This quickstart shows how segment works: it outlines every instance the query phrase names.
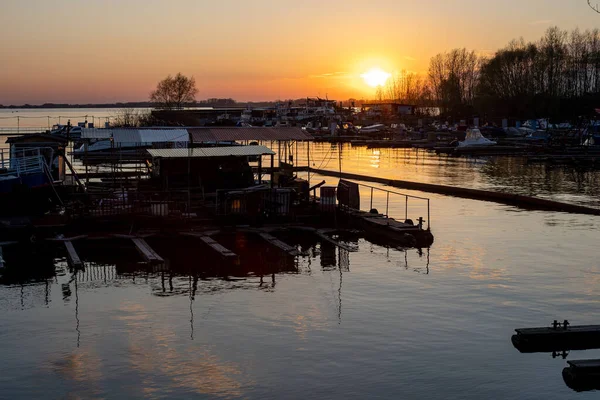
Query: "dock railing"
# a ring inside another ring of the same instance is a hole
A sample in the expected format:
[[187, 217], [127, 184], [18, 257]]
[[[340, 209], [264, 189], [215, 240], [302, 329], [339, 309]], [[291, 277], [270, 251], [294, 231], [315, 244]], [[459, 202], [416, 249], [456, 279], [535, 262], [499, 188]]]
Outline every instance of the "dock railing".
[[8, 149], [0, 149], [0, 176], [5, 175], [15, 175], [18, 177], [27, 174], [45, 172], [44, 168], [47, 163], [46, 159], [44, 156], [44, 151], [50, 152], [49, 157], [51, 160], [53, 150], [50, 148], [24, 148], [11, 151]]
[[[409, 200], [412, 199], [426, 203], [427, 211], [426, 224], [427, 222], [427, 230], [430, 230], [430, 199], [428, 198], [411, 195], [403, 193], [380, 188], [364, 184], [353, 182], [361, 188], [366, 188], [369, 192], [369, 210], [372, 210], [374, 205], [374, 198], [376, 193], [381, 192], [385, 193], [385, 203], [386, 207], [384, 215], [386, 218], [390, 218], [390, 195], [399, 196], [404, 198], [404, 219], [405, 221], [409, 219]], [[400, 216], [396, 215], [396, 217], [402, 217]]]

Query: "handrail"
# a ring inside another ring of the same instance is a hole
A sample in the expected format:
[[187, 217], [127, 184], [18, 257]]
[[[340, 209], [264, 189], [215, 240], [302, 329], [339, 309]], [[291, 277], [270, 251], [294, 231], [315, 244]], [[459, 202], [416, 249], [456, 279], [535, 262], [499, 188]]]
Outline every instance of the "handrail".
[[409, 219], [408, 218], [408, 199], [411, 198], [428, 202], [427, 203], [427, 230], [430, 230], [431, 225], [430, 208], [430, 199], [422, 197], [410, 195], [403, 193], [393, 191], [368, 185], [360, 183], [354, 182], [347, 180], [361, 187], [365, 187], [370, 189], [370, 209], [373, 209], [373, 194], [374, 190], [382, 191], [386, 193], [386, 208], [385, 217], [389, 219], [389, 195], [393, 194], [405, 197], [405, 220]]

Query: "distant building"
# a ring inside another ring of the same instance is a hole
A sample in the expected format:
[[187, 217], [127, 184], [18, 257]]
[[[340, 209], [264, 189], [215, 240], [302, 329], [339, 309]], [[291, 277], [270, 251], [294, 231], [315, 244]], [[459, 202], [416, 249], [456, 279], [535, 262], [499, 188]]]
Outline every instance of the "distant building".
[[407, 115], [414, 115], [415, 106], [406, 104], [390, 102], [388, 103], [364, 104], [363, 103], [361, 111], [370, 116], [384, 116]]

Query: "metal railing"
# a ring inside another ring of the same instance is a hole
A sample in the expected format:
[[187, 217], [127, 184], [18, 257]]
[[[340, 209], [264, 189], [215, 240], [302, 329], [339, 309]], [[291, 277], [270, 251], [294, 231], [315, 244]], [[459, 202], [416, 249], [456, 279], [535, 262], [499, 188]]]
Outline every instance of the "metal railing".
[[47, 161], [44, 152], [50, 152], [49, 157], [52, 159], [53, 150], [49, 148], [24, 148], [11, 151], [7, 149], [0, 149], [0, 176], [5, 175], [13, 175], [20, 176], [26, 174], [45, 172], [45, 168], [47, 167]]
[[374, 194], [376, 190], [377, 191], [384, 192], [386, 195], [386, 209], [385, 214], [383, 214], [386, 218], [390, 218], [389, 214], [390, 198], [390, 194], [398, 196], [404, 197], [404, 219], [408, 221], [409, 205], [409, 199], [413, 199], [421, 201], [426, 202], [427, 210], [427, 218], [425, 222], [427, 222], [427, 230], [430, 230], [430, 198], [421, 197], [393, 191], [359, 183], [355, 183], [360, 187], [366, 188], [370, 190], [370, 205], [369, 210], [373, 209]]

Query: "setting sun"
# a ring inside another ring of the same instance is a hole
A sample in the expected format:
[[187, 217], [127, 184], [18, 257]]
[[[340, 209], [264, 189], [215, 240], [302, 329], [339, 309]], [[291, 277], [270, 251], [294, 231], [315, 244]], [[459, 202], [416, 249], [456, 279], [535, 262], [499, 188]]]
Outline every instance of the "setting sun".
[[361, 76], [366, 84], [372, 87], [383, 86], [391, 75], [390, 73], [386, 72], [379, 68], [373, 68], [367, 72], [361, 75]]

